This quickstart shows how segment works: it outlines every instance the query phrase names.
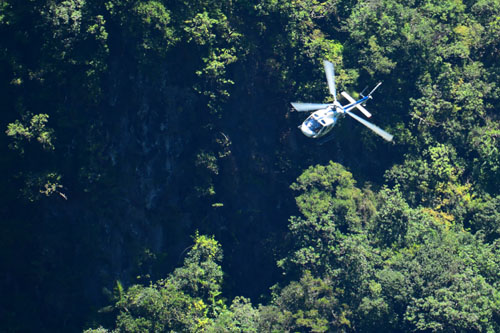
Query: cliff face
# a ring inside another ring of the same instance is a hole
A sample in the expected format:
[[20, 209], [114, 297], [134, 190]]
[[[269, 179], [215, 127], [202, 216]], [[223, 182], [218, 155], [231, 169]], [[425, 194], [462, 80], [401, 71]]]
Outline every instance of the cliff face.
[[[55, 128], [57, 139], [55, 152], [36, 155], [48, 160], [22, 159], [24, 171], [54, 169], [62, 175], [60, 190], [67, 200], [56, 194], [34, 203], [20, 203], [15, 196], [19, 184], [12, 184], [5, 196], [13, 206], [6, 208], [5, 257], [9, 258], [7, 273], [0, 282], [0, 291], [19, 296], [14, 305], [0, 303], [0, 308], [10, 306], [10, 318], [23, 318], [24, 308], [33, 308], [33, 323], [28, 325], [47, 331], [79, 327], [101, 307], [111, 303], [104, 288], [111, 290], [118, 279], [125, 285], [162, 278], [176, 266], [180, 265], [195, 232], [214, 235], [224, 248], [223, 270], [228, 276], [225, 292], [228, 296], [243, 295], [258, 301], [282, 276], [275, 264], [286, 241], [286, 227], [289, 216], [298, 213], [289, 185], [308, 165], [330, 161], [354, 161], [347, 167], [370, 168], [371, 164], [358, 163], [357, 149], [342, 142], [351, 128], [340, 123], [336, 140], [320, 148], [295, 129], [305, 115], [289, 112], [289, 101], [296, 98], [293, 86], [304, 77], [317, 76], [322, 87], [326, 87], [321, 70], [312, 74], [313, 65], [310, 59], [298, 62], [291, 51], [287, 60], [275, 55], [276, 50], [259, 47], [270, 42], [256, 35], [239, 44], [238, 62], [233, 59], [225, 38], [208, 48], [185, 41], [166, 51], [171, 53], [149, 57], [142, 53], [142, 40], [129, 31], [130, 26], [110, 18], [102, 27], [109, 31], [105, 47], [101, 45], [102, 56], [88, 48], [89, 35], [83, 36], [74, 51], [74, 59], [64, 61], [46, 56], [48, 63], [34, 64], [40, 78], [31, 78], [34, 74], [27, 70], [24, 78], [27, 83], [16, 88], [4, 82], [26, 105], [39, 105], [47, 99], [47, 104], [28, 111], [51, 114], [48, 125]], [[205, 55], [216, 52], [231, 59], [220, 69], [219, 57], [211, 64], [205, 63]], [[98, 74], [89, 78], [87, 71], [94, 60], [102, 67]], [[216, 99], [217, 110], [210, 106], [212, 93], [224, 96], [224, 89], [229, 89], [227, 97]], [[212, 65], [216, 66], [215, 79], [202, 70]], [[225, 80], [234, 82], [221, 87], [217, 85]], [[50, 71], [55, 64], [61, 67], [59, 71]], [[14, 114], [16, 101], [9, 101]], [[9, 123], [19, 115], [8, 116]], [[18, 171], [14, 165], [4, 169]], [[23, 244], [21, 251], [15, 242]], [[43, 81], [46, 71], [51, 74]]]
[[[65, 327], [78, 327], [95, 315], [100, 307], [110, 304], [109, 295], [102, 288], [112, 290], [118, 279], [126, 286], [135, 283], [143, 283], [163, 277], [175, 267], [180, 265], [195, 232], [214, 235], [224, 249], [225, 292], [228, 296], [241, 295], [260, 301], [270, 286], [280, 281], [282, 275], [275, 265], [276, 260], [283, 257], [288, 218], [298, 213], [289, 185], [309, 164], [344, 160], [348, 167], [377, 174], [372, 168], [376, 159], [367, 158], [363, 163], [358, 144], [354, 139], [347, 145], [343, 139], [354, 127], [347, 122], [337, 125], [335, 139], [325, 146], [318, 146], [295, 129], [305, 116], [300, 113], [290, 113], [287, 94], [276, 85], [278, 75], [252, 56], [231, 68], [235, 81], [229, 98], [218, 115], [208, 110], [205, 96], [193, 90], [194, 76], [190, 67], [168, 62], [140, 67], [129, 55], [113, 55], [103, 85], [103, 98], [98, 106], [79, 118], [82, 123], [77, 131], [60, 132], [59, 148], [67, 152], [59, 163], [62, 167], [64, 192], [68, 200], [55, 195], [30, 206], [38, 212], [26, 215], [27, 245], [21, 256], [21, 263], [12, 264], [13, 272], [3, 283], [3, 289], [19, 291], [21, 297], [13, 313], [20, 313], [27, 302], [37, 309], [37, 326], [47, 330], [61, 327], [61, 317], [67, 323]], [[13, 278], [25, 274], [26, 280]]]
[[[237, 1], [27, 1], [1, 0], [0, 9], [0, 126], [7, 135], [0, 135], [0, 312], [0, 326], [13, 331], [72, 331], [84, 326], [101, 307], [111, 303], [107, 295], [119, 279], [125, 287], [137, 282], [148, 283], [162, 277], [182, 263], [194, 233], [213, 235], [224, 249], [225, 296], [250, 296], [254, 302], [282, 277], [274, 262], [284, 255], [290, 235], [286, 233], [289, 216], [298, 215], [290, 185], [308, 166], [337, 162], [350, 171], [361, 189], [368, 183], [396, 188], [413, 207], [425, 206], [448, 222], [464, 219], [463, 226], [494, 240], [499, 235], [495, 226], [499, 184], [498, 115], [498, 35], [497, 8], [486, 1], [449, 6], [447, 2], [407, 6], [389, 1], [366, 2], [262, 1], [257, 4]], [[321, 60], [334, 61], [338, 88], [356, 90], [379, 80], [385, 81], [368, 106], [375, 124], [398, 136], [389, 145], [349, 118], [340, 120], [333, 131], [333, 140], [320, 147], [296, 128], [308, 115], [289, 111], [289, 101], [326, 102], [329, 97]]]
[[[69, 200], [54, 196], [41, 202], [39, 225], [32, 225], [36, 240], [27, 257], [34, 256], [44, 268], [34, 287], [45, 291], [37, 296], [35, 304], [45, 309], [41, 312], [55, 314], [39, 321], [47, 330], [59, 326], [60, 317], [65, 318], [70, 326], [85, 320], [100, 307], [109, 304], [109, 296], [102, 288], [112, 289], [118, 279], [126, 286], [160, 278], [182, 263], [183, 257], [195, 231], [212, 234], [220, 241], [225, 249], [224, 271], [229, 275], [226, 291], [229, 295], [246, 295], [256, 299], [280, 279], [275, 264], [290, 214], [295, 211], [293, 198], [287, 189], [301, 166], [292, 166], [287, 153], [297, 152], [296, 137], [287, 130], [290, 121], [283, 118], [282, 103], [265, 94], [263, 89], [250, 93], [245, 89], [236, 88], [234, 97], [227, 105], [224, 117], [210, 115], [199, 95], [185, 82], [175, 82], [172, 65], [158, 65], [154, 75], [135, 70], [124, 61], [115, 61], [111, 67], [103, 102], [84, 126], [84, 136], [72, 138], [75, 148], [67, 163], [64, 191]], [[208, 165], [201, 156], [215, 156], [214, 165]], [[68, 312], [68, 303], [73, 309]]]
[[[33, 203], [21, 203], [15, 183], [9, 188], [11, 196], [2, 209], [3, 240], [2, 255], [5, 260], [5, 274], [1, 274], [0, 289], [6, 298], [0, 305], [14, 322], [24, 314], [26, 308], [33, 308], [32, 323], [16, 324], [11, 327], [38, 327], [43, 330], [79, 327], [97, 308], [109, 304], [109, 299], [102, 291], [103, 287], [112, 289], [116, 280], [122, 280], [125, 285], [141, 281], [137, 276], [157, 278], [172, 268], [189, 241], [192, 228], [191, 219], [182, 206], [185, 189], [181, 182], [189, 172], [182, 169], [191, 163], [186, 157], [186, 147], [190, 142], [191, 131], [183, 130], [182, 119], [191, 108], [195, 97], [192, 90], [173, 85], [167, 66], [157, 66], [158, 74], [154, 76], [141, 73], [120, 58], [113, 63], [105, 81], [104, 97], [96, 109], [85, 111], [80, 108], [79, 127], [59, 130], [56, 150], [58, 167], [63, 175], [61, 192], [66, 196], [67, 200], [56, 194]], [[30, 161], [26, 158], [21, 162], [30, 167]], [[53, 117], [51, 126], [57, 125], [57, 118]], [[40, 160], [33, 164], [47, 162]]]

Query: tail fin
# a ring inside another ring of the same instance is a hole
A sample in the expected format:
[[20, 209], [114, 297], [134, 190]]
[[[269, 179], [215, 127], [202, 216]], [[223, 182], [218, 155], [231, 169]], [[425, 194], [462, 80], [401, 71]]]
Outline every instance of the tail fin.
[[383, 83], [381, 82], [379, 82], [372, 90], [367, 96], [371, 99], [372, 98], [371, 96], [376, 89]]

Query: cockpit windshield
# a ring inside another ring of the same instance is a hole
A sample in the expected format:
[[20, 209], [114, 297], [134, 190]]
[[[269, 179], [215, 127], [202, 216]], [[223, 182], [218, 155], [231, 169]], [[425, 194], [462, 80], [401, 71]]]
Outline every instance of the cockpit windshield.
[[321, 130], [322, 126], [317, 120], [312, 117], [310, 117], [305, 121], [305, 125], [312, 131], [317, 134]]

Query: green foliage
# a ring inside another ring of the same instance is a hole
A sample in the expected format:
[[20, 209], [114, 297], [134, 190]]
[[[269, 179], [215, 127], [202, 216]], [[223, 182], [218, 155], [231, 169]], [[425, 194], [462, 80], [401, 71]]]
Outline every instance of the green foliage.
[[377, 239], [381, 240], [385, 246], [392, 246], [393, 244], [398, 247], [404, 244], [404, 239], [407, 233], [410, 218], [413, 212], [402, 196], [401, 192], [397, 188], [392, 190], [385, 188], [379, 192], [378, 196], [379, 205], [373, 226]]
[[[342, 233], [334, 226], [335, 216], [324, 213], [321, 218], [311, 215], [307, 218], [292, 218], [289, 226], [295, 246], [292, 254], [278, 263], [283, 268], [295, 267], [305, 275], [300, 283], [294, 282], [283, 288], [275, 303], [282, 315], [274, 315], [274, 322], [295, 329], [302, 327], [318, 331], [329, 331], [349, 328], [361, 331], [387, 330], [392, 331], [411, 331], [415, 330], [496, 331], [500, 324], [497, 319], [499, 304], [497, 246], [484, 243], [480, 238], [485, 234], [490, 240], [498, 237], [496, 227], [497, 198], [480, 204], [476, 201], [471, 202], [471, 207], [475, 212], [472, 222], [475, 230], [481, 230], [478, 238], [452, 224], [453, 220], [445, 212], [426, 207], [411, 208], [404, 198], [401, 188], [406, 183], [401, 182], [399, 186], [392, 189], [384, 187], [376, 195], [376, 214], [353, 233]], [[342, 168], [316, 168], [307, 169], [292, 186], [296, 189], [306, 191], [304, 195], [318, 188], [334, 192], [338, 179], [331, 175], [341, 174]], [[437, 185], [440, 181], [455, 182], [460, 170], [451, 165], [450, 151], [442, 145], [428, 152], [435, 173], [430, 172]], [[319, 279], [335, 298], [326, 302], [328, 311], [323, 312], [317, 303], [309, 304], [299, 301], [306, 293], [306, 281], [314, 281], [313, 275]], [[328, 326], [333, 320], [321, 316], [321, 313], [333, 314], [340, 326]], [[347, 185], [354, 186], [352, 175], [343, 173]], [[321, 208], [324, 201], [310, 206]], [[440, 193], [438, 189], [429, 190], [429, 193]], [[304, 200], [297, 200], [300, 209]], [[333, 200], [325, 195], [322, 200]], [[333, 174], [324, 174], [327, 169]], [[361, 205], [354, 207], [359, 212]]]
[[[232, 279], [223, 290], [222, 248], [213, 237], [196, 235], [182, 266], [154, 284], [124, 287], [118, 282], [110, 311], [117, 332], [207, 331], [211, 332], [440, 331], [500, 331], [499, 187], [500, 5], [499, 0], [361, 0], [228, 1], [198, 0], [16, 1], [0, 0], [0, 82], [3, 105], [0, 121], [6, 133], [0, 141], [2, 208], [0, 262], [7, 262], [0, 277], [0, 309], [7, 310], [0, 323], [8, 331], [74, 331], [86, 321], [97, 323], [88, 332], [108, 332], [88, 314], [94, 311], [97, 285], [111, 285], [117, 276], [129, 282], [134, 275], [127, 262], [139, 260], [139, 266], [151, 266], [147, 273], [156, 278], [176, 261], [169, 257], [165, 265], [144, 265], [161, 257], [143, 250], [156, 247], [175, 258], [183, 239], [197, 228], [218, 235], [230, 249], [226, 274]], [[292, 134], [297, 118], [284, 107], [293, 98], [321, 102], [328, 95], [321, 60], [334, 61], [338, 91], [383, 79], [382, 94], [372, 104], [375, 121], [395, 134], [394, 146], [382, 145], [359, 133], [347, 121], [335, 128], [343, 139], [316, 150]], [[254, 281], [256, 293], [245, 278], [233, 280], [254, 265], [273, 278], [277, 274], [256, 255], [281, 258], [277, 264], [286, 274], [270, 295], [260, 298], [267, 303], [254, 307], [248, 298], [223, 299], [244, 287], [245, 295], [262, 294], [274, 281]], [[284, 219], [293, 202], [293, 191], [300, 216], [291, 216], [286, 236]], [[75, 201], [39, 200], [49, 196], [65, 199], [70, 192]], [[358, 186], [355, 178], [374, 185]], [[288, 183], [301, 173], [287, 193]]]
[[114, 306], [121, 311], [117, 318], [117, 330], [120, 332], [162, 332], [168, 329], [173, 330], [185, 330], [196, 325], [196, 318], [203, 317], [202, 308], [195, 306], [196, 301], [184, 293], [177, 291], [174, 287], [167, 283], [148, 287], [143, 287], [138, 285], [130, 287], [127, 291], [124, 298]]
[[406, 195], [409, 203], [415, 206], [421, 204], [423, 204], [436, 211], [451, 223], [457, 218], [463, 218], [469, 212], [471, 203], [474, 196], [472, 185], [463, 178], [464, 161], [458, 158], [456, 151], [452, 146], [439, 144], [433, 147], [429, 147], [420, 158], [407, 158], [403, 165], [396, 165], [392, 169], [387, 171], [385, 176], [387, 180], [399, 186]]
[[193, 247], [188, 253], [184, 261], [184, 266], [175, 270], [172, 276], [171, 281], [177, 288], [192, 296], [200, 298], [210, 302], [209, 304], [213, 306], [217, 306], [217, 301], [221, 293], [222, 271], [219, 263], [222, 259], [222, 253], [219, 243], [212, 238], [203, 235], [195, 237], [195, 243]]
[[474, 129], [469, 137], [470, 144], [475, 154], [473, 161], [473, 172], [478, 182], [489, 192], [493, 194], [497, 194], [500, 187], [500, 145], [499, 141], [500, 133], [500, 124], [492, 122], [483, 127]]
[[49, 115], [45, 114], [38, 114], [31, 117], [29, 125], [24, 125], [18, 120], [8, 125], [6, 132], [7, 136], [12, 137], [13, 143], [9, 146], [23, 155], [24, 151], [24, 141], [30, 141], [35, 138], [41, 144], [43, 149], [48, 151], [56, 149], [53, 143], [55, 139], [54, 134], [54, 130], [45, 126], [48, 123]]
[[[116, 321], [116, 332], [154, 332], [177, 331], [194, 332], [207, 330], [214, 323], [213, 321], [221, 312], [228, 311], [220, 298], [220, 292], [222, 280], [222, 272], [218, 263], [222, 260], [222, 254], [219, 243], [212, 238], [197, 234], [194, 239], [194, 244], [185, 259], [184, 266], [176, 269], [169, 277], [148, 286], [134, 285], [129, 288], [123, 293], [121, 292], [114, 307], [119, 311]], [[230, 317], [239, 318], [242, 314], [235, 309], [235, 314], [231, 313]], [[234, 309], [244, 305], [239, 300], [235, 300]], [[119, 289], [122, 284], [117, 284]]]
[[308, 270], [315, 273], [333, 272], [342, 254], [338, 253], [339, 257], [332, 255], [337, 252], [342, 252], [341, 248], [347, 245], [343, 242], [349, 242], [349, 238], [344, 235], [361, 231], [363, 219], [371, 219], [370, 211], [366, 209], [367, 203], [370, 199], [368, 191], [364, 193], [356, 187], [352, 174], [339, 164], [331, 162], [326, 166], [317, 165], [308, 169], [291, 185], [292, 190], [303, 192], [296, 197], [297, 204], [304, 217], [291, 217], [290, 222], [290, 231], [296, 239], [294, 251], [292, 255], [279, 261], [279, 266], [290, 269], [290, 265], [299, 265], [301, 271]]
[[[488, 277], [479, 269], [482, 265], [484, 244], [475, 240], [469, 235], [445, 231], [433, 235], [425, 240], [423, 244], [416, 244], [395, 255], [386, 262], [386, 267], [378, 275], [383, 290], [391, 291], [386, 298], [398, 315], [399, 327], [415, 330], [433, 329], [474, 330], [494, 331], [498, 329], [498, 323], [494, 318], [498, 305], [498, 291], [495, 286], [488, 283]], [[496, 254], [490, 252], [489, 257]]]
[[[170, 25], [170, 13], [160, 1], [149, 1], [147, 2], [137, 2], [131, 12], [131, 17], [140, 21], [140, 23], [133, 22], [131, 25], [130, 33], [137, 38], [139, 42], [137, 47], [142, 56], [145, 61], [148, 57], [148, 52], [162, 56], [164, 56], [169, 47], [176, 42], [174, 29]], [[140, 26], [140, 31], [135, 28]]]
[[197, 155], [195, 164], [199, 167], [203, 167], [207, 169], [216, 175], [218, 174], [219, 170], [217, 163], [217, 157], [212, 153], [204, 151], [202, 151]]
[[59, 48], [58, 53], [56, 53], [60, 60], [64, 60], [71, 55], [76, 43], [80, 37], [82, 22], [82, 16], [83, 8], [85, 4], [85, 0], [66, 0], [58, 3], [52, 2], [48, 5], [47, 11], [43, 13], [50, 26], [53, 33], [51, 40]]
[[67, 196], [62, 192], [63, 186], [61, 182], [62, 176], [55, 172], [44, 172], [40, 173], [29, 173], [24, 175], [24, 185], [21, 189], [21, 193], [23, 198], [31, 202], [39, 201], [44, 196], [48, 197], [54, 194], [59, 194], [63, 199], [67, 200]]
[[343, 328], [347, 328], [349, 324], [345, 317], [345, 310], [339, 303], [332, 286], [333, 282], [328, 279], [324, 280], [312, 277], [310, 273], [306, 271], [299, 282], [292, 282], [280, 291], [279, 295], [274, 302], [278, 308], [282, 311], [283, 315], [289, 318], [285, 326], [281, 326], [284, 331], [291, 331], [326, 332]]
[[347, 228], [355, 228], [360, 222], [359, 214], [356, 213], [357, 205], [361, 199], [362, 195], [361, 191], [356, 186], [351, 173], [346, 170], [338, 163], [331, 162], [326, 166], [317, 165], [309, 168], [289, 187], [293, 190], [303, 192], [296, 199], [297, 204], [302, 214], [307, 218], [316, 218], [321, 219], [323, 215], [327, 215], [336, 220], [336, 226], [344, 230]]
[[236, 297], [229, 308], [224, 309], [216, 319], [211, 326], [207, 327], [206, 332], [239, 332], [243, 333], [248, 332], [252, 332], [256, 333], [260, 331], [259, 326], [260, 314], [258, 310], [254, 308], [250, 302], [250, 300], [243, 297]]
[[109, 333], [109, 330], [106, 329], [102, 327], [99, 327], [95, 329], [87, 329], [82, 332], [86, 333]]
[[500, 237], [500, 195], [492, 198], [488, 197], [486, 201], [477, 202], [474, 208], [474, 214], [471, 220], [471, 226], [474, 231], [482, 233], [486, 239], [491, 241]]

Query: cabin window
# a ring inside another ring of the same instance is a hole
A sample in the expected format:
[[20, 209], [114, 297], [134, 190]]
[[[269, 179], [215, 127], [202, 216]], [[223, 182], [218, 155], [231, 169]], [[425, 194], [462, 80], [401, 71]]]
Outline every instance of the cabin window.
[[315, 133], [319, 133], [320, 129], [321, 131], [322, 126], [319, 122], [314, 119], [315, 118], [310, 117], [310, 118], [306, 120], [305, 124], [309, 129]]

